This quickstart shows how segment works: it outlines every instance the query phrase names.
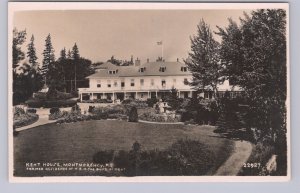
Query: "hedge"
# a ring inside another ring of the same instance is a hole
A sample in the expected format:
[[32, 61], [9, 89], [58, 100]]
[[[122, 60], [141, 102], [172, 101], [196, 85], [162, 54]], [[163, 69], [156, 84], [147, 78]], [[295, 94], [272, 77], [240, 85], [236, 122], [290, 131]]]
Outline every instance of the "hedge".
[[31, 100], [26, 101], [26, 103], [29, 107], [34, 108], [38, 108], [43, 107], [47, 108], [58, 107], [71, 107], [77, 104], [77, 101], [75, 100], [70, 99], [66, 100], [47, 100], [49, 101], [34, 99], [29, 99]]

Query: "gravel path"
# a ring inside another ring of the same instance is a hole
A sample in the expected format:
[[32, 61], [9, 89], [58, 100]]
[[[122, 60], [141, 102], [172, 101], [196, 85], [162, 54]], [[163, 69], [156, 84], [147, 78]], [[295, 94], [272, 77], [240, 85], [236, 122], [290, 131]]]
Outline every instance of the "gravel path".
[[215, 174], [215, 176], [236, 176], [239, 172], [241, 168], [242, 168], [244, 163], [246, 163], [252, 151], [252, 145], [250, 142], [244, 141], [235, 141], [235, 147], [232, 154], [226, 161], [223, 165], [221, 165]]

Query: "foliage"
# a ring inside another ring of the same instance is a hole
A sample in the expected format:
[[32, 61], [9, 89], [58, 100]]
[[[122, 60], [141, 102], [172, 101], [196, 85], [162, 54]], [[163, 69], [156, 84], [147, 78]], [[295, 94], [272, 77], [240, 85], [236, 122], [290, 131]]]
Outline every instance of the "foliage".
[[181, 120], [181, 116], [179, 115], [175, 115], [175, 113], [171, 114], [158, 114], [151, 112], [146, 112], [142, 114], [141, 114], [139, 118], [142, 120], [154, 122], [179, 122]]
[[29, 63], [31, 64], [32, 68], [33, 68], [39, 71], [38, 63], [37, 61], [38, 57], [36, 55], [36, 51], [34, 43], [34, 37], [33, 34], [30, 40], [30, 43], [26, 46], [28, 47], [27, 56], [29, 59]]
[[15, 113], [13, 119], [13, 124], [14, 128], [17, 128], [25, 126], [32, 124], [38, 120], [39, 118], [39, 116], [37, 114], [33, 113], [27, 113], [29, 112], [25, 113], [26, 112], [18, 114]]
[[167, 96], [166, 101], [171, 108], [173, 110], [177, 110], [180, 106], [181, 101], [178, 96], [178, 92], [177, 89], [173, 88], [172, 90], [171, 88], [171, 93], [168, 95]]
[[125, 99], [127, 100], [123, 100], [122, 103], [125, 107], [128, 111], [129, 110], [133, 107], [135, 107], [139, 109], [141, 108], [145, 108], [149, 106], [147, 105], [146, 101], [139, 100], [133, 99]]
[[47, 75], [49, 68], [52, 64], [53, 63], [55, 62], [55, 58], [54, 51], [51, 40], [51, 36], [49, 33], [45, 41], [45, 48], [43, 52], [42, 70], [43, 75], [46, 77], [45, 82], [47, 85]]
[[191, 121], [200, 124], [206, 124], [215, 125], [219, 117], [219, 111], [220, 107], [218, 105], [217, 101], [213, 99], [206, 99], [193, 97], [192, 99], [188, 99], [183, 101], [179, 110], [176, 111], [180, 114], [181, 114], [181, 121], [184, 122], [189, 122]]
[[34, 98], [26, 101], [26, 103], [29, 107], [34, 108], [38, 108], [43, 107], [47, 108], [56, 107], [70, 107], [74, 106], [77, 102], [76, 100], [70, 100], [72, 99], [64, 100], [46, 100], [34, 99]]
[[12, 60], [13, 68], [14, 70], [17, 66], [18, 67], [19, 62], [25, 58], [25, 54], [24, 53], [21, 49], [21, 47], [23, 44], [25, 42], [27, 33], [26, 30], [18, 31], [17, 28], [14, 28], [13, 31], [12, 52]]
[[32, 94], [42, 88], [43, 84], [42, 76], [38, 70], [34, 68], [30, 65], [26, 63], [25, 63], [21, 65], [19, 69], [19, 73], [17, 73], [13, 72], [13, 104], [16, 105], [26, 101], [28, 98], [32, 96]]
[[155, 150], [146, 151], [142, 151], [141, 146], [138, 142], [135, 142], [130, 152], [123, 151], [119, 151], [114, 160], [115, 167], [125, 168], [124, 174], [127, 176], [159, 176], [163, 175], [170, 176], [193, 175], [205, 175], [208, 171], [213, 166], [214, 162], [214, 154], [208, 150], [205, 144], [192, 140], [179, 140], [166, 150], [161, 151]]
[[193, 78], [190, 83], [196, 90], [203, 91], [204, 89], [211, 88], [214, 92], [214, 96], [217, 97], [216, 92], [217, 94], [217, 86], [220, 81], [222, 68], [220, 61], [219, 52], [219, 43], [214, 40], [210, 27], [205, 23], [203, 19], [202, 19], [197, 27], [198, 31], [196, 36], [191, 37], [191, 51], [188, 58], [185, 62], [189, 69], [192, 73]]
[[50, 114], [54, 114], [55, 113], [60, 112], [60, 109], [57, 107], [54, 107], [50, 108]]
[[111, 59], [107, 60], [107, 62], [109, 62], [115, 65], [120, 66], [120, 65], [122, 62], [122, 61], [114, 58], [114, 56], [111, 56]]
[[36, 109], [28, 108], [27, 111], [27, 113], [36, 113], [38, 111]]
[[138, 122], [138, 117], [137, 108], [133, 106], [130, 110], [129, 113], [129, 117], [128, 121], [131, 122]]
[[18, 116], [24, 114], [25, 114], [25, 112], [23, 108], [19, 107], [14, 107], [14, 116]]
[[285, 158], [287, 154], [286, 142], [286, 110], [287, 88], [287, 67], [286, 63], [287, 59], [286, 50], [286, 11], [281, 9], [259, 9], [261, 10], [252, 11], [250, 15], [245, 15], [245, 19], [241, 19], [241, 23], [239, 26], [235, 23], [231, 21], [228, 27], [224, 29], [219, 28], [219, 34], [222, 38], [221, 55], [223, 63], [226, 67], [226, 74], [234, 80], [235, 85], [241, 86], [245, 90], [245, 95], [249, 101], [249, 108], [247, 125], [247, 129], [254, 128], [260, 131], [262, 136], [272, 135], [273, 145], [278, 147], [278, 153]]
[[148, 107], [153, 107], [158, 101], [158, 99], [156, 98], [149, 98], [151, 99], [147, 99], [147, 102], [146, 100]]
[[93, 162], [96, 163], [102, 164], [104, 165], [110, 163], [113, 159], [114, 151], [112, 150], [107, 150], [103, 151], [100, 151], [96, 153], [93, 157]]

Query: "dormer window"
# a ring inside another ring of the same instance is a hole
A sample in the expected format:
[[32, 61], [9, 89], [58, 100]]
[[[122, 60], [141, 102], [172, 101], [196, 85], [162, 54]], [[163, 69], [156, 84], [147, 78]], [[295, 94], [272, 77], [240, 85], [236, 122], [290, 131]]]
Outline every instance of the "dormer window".
[[183, 67], [182, 65], [181, 70], [183, 72], [187, 72], [187, 67]]
[[109, 70], [108, 73], [111, 74], [115, 74], [119, 71], [117, 70]]
[[166, 67], [160, 67], [159, 72], [165, 72], [166, 71]]
[[139, 72], [143, 72], [141, 73], [145, 72], [146, 68], [147, 67], [142, 67], [144, 68], [140, 68], [139, 71]]

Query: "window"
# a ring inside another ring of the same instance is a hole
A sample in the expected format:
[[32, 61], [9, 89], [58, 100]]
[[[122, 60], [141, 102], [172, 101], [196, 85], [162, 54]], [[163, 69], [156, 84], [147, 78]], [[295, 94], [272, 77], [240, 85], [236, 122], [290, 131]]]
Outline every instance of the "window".
[[188, 81], [187, 78], [184, 78], [184, 85], [188, 85]]
[[111, 74], [116, 74], [118, 72], [114, 70], [115, 71], [109, 70], [108, 73]]
[[121, 82], [121, 87], [125, 87], [125, 82]]
[[160, 82], [162, 83], [162, 87], [166, 87], [166, 82], [167, 81], [163, 80]]
[[143, 86], [144, 86], [144, 79], [140, 79], [140, 85]]
[[131, 79], [131, 87], [135, 86], [134, 79]]
[[110, 88], [111, 86], [111, 81], [109, 80], [107, 80], [107, 87]]
[[159, 71], [161, 72], [165, 72], [166, 71], [166, 67], [160, 67]]
[[139, 72], [143, 72], [141, 73], [145, 72], [146, 68], [147, 67], [142, 67], [144, 68], [140, 68], [139, 71]]
[[115, 79], [114, 83], [114, 87], [117, 87], [118, 85], [117, 81]]
[[100, 88], [101, 86], [101, 84], [97, 84], [97, 87]]
[[151, 79], [151, 86], [154, 86], [154, 79]]
[[187, 67], [181, 67], [181, 71], [183, 72], [187, 72]]

